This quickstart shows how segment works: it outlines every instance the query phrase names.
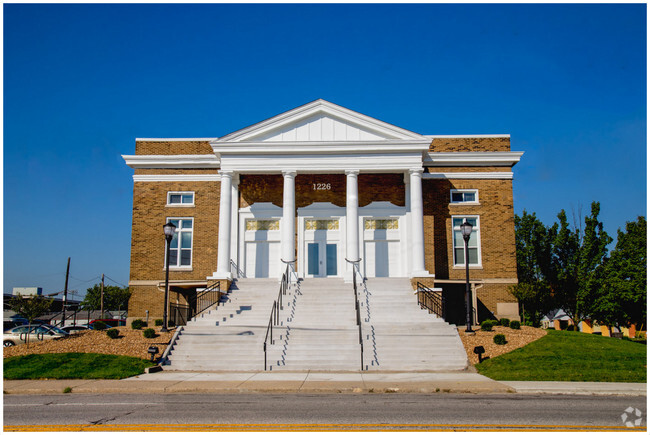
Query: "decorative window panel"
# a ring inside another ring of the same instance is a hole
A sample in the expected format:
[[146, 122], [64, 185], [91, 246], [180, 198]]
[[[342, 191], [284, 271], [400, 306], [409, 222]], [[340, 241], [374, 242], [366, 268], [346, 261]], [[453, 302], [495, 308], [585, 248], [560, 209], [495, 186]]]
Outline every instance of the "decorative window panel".
[[399, 229], [399, 220], [396, 218], [392, 218], [390, 219], [366, 219], [364, 223], [364, 227], [366, 230], [395, 229]]
[[335, 219], [325, 220], [327, 219], [305, 219], [305, 230], [339, 230], [339, 220]]
[[280, 224], [279, 220], [275, 219], [276, 220], [246, 220], [246, 231], [276, 231], [280, 229]]

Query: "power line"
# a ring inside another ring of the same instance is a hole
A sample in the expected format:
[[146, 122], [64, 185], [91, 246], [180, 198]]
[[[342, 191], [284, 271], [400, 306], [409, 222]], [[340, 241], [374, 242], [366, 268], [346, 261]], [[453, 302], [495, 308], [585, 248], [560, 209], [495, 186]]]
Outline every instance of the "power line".
[[128, 286], [122, 283], [118, 282], [106, 275], [104, 275], [105, 277], [106, 278], [115, 283], [123, 287], [127, 287]]

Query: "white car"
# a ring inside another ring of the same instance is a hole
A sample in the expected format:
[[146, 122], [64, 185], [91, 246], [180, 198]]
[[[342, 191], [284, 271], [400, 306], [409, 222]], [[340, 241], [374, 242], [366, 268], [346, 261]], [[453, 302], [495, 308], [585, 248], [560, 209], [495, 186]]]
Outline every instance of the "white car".
[[40, 325], [34, 324], [30, 326], [28, 325], [19, 326], [8, 330], [3, 333], [3, 347], [9, 347], [24, 343], [29, 334], [29, 342], [36, 342], [54, 338], [67, 337], [69, 333], [51, 325], [44, 324]]

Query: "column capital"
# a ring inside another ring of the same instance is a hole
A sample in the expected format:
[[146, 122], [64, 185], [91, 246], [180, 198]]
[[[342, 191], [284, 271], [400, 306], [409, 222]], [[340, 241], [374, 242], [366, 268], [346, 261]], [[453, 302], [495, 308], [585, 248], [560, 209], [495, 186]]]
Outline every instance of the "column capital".
[[221, 176], [222, 178], [226, 177], [228, 178], [232, 178], [234, 171], [230, 170], [219, 170], [218, 172]]
[[409, 170], [409, 174], [414, 175], [422, 175], [424, 168], [420, 167], [421, 168], [410, 168]]
[[288, 177], [286, 176], [295, 177], [297, 174], [297, 170], [293, 169], [283, 169], [282, 172], [283, 176]]
[[350, 170], [345, 170], [345, 174], [348, 175], [353, 175], [357, 176], [358, 175], [360, 171], [357, 169], [348, 169]]

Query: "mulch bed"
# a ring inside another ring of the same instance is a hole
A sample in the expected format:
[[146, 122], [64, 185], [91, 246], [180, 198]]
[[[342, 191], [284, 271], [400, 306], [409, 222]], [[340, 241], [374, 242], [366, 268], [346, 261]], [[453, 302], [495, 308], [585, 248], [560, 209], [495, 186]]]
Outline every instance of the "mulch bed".
[[[517, 330], [502, 326], [494, 326], [492, 331], [481, 331], [479, 326], [475, 326], [475, 335], [466, 335], [464, 331], [465, 327], [459, 327], [459, 334], [462, 341], [471, 364], [478, 364], [478, 357], [473, 351], [475, 346], [483, 346], [485, 350], [483, 357], [488, 357], [492, 358], [507, 353], [524, 346], [546, 335], [546, 330], [525, 326], [521, 326], [521, 330]], [[505, 345], [498, 345], [493, 342], [493, 337], [497, 334], [504, 334], [507, 341]]]
[[155, 346], [159, 348], [158, 356], [162, 355], [173, 335], [174, 331], [162, 333], [156, 328], [156, 337], [148, 339], [143, 337], [143, 330], [134, 330], [126, 326], [114, 328], [120, 330], [120, 336], [114, 340], [108, 337], [105, 331], [98, 331], [92, 330], [70, 335], [69, 337], [38, 342], [17, 345], [12, 347], [4, 348], [3, 354], [4, 358], [32, 354], [77, 352], [84, 353], [97, 353], [130, 356], [145, 359], [150, 357], [147, 351], [149, 346]]

